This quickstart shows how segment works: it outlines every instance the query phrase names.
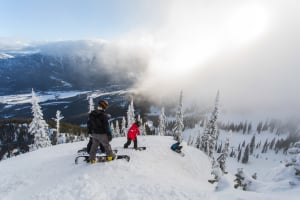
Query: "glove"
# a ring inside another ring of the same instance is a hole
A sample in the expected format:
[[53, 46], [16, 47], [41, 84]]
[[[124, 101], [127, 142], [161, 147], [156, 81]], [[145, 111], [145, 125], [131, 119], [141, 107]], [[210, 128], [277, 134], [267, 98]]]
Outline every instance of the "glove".
[[106, 135], [108, 136], [108, 141], [110, 142], [112, 139], [112, 135], [110, 134]]

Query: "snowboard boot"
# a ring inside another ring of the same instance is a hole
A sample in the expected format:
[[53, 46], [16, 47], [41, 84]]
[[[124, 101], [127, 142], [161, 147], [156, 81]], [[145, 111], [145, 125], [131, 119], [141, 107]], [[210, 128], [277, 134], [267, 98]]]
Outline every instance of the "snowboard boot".
[[91, 165], [92, 164], [95, 164], [97, 162], [95, 161], [97, 160], [94, 159], [90, 160]]
[[107, 156], [107, 160], [110, 161], [114, 160], [116, 157], [116, 155], [114, 154], [110, 154], [112, 155]]

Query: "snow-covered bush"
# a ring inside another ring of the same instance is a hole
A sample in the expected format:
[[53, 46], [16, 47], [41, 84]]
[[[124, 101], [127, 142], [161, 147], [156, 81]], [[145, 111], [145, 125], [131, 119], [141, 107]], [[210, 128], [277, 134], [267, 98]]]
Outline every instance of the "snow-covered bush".
[[65, 134], [61, 133], [58, 137], [57, 140], [57, 144], [59, 144], [66, 143], [66, 139]]
[[236, 189], [240, 187], [244, 190], [248, 190], [246, 191], [252, 190], [253, 192], [254, 188], [253, 190], [253, 186], [252, 184], [254, 179], [253, 178], [249, 176], [244, 173], [243, 168], [238, 168], [237, 171], [236, 175], [235, 173], [236, 179], [233, 181], [235, 182], [234, 187]]
[[211, 173], [214, 177], [213, 179], [209, 180], [208, 181], [208, 182], [213, 183], [218, 182], [222, 176], [223, 174], [221, 169], [217, 161], [216, 162], [214, 158], [213, 157], [212, 164], [212, 169]]
[[292, 147], [288, 149], [288, 153], [291, 155], [299, 154], [300, 152], [300, 142], [296, 142]]

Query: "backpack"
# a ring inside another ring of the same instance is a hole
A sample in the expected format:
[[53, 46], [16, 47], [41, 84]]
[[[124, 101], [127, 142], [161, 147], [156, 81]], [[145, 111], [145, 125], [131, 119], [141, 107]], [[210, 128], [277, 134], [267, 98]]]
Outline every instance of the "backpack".
[[87, 124], [88, 132], [89, 134], [98, 133], [102, 133], [104, 131], [103, 128], [100, 114], [102, 113], [98, 113], [94, 111], [89, 115], [89, 118]]

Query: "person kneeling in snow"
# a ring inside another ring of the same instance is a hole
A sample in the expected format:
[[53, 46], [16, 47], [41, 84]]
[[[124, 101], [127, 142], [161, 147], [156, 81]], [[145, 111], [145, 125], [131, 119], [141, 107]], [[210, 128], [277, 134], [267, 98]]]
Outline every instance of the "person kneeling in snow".
[[177, 142], [171, 146], [171, 149], [176, 152], [179, 153], [181, 153], [182, 145], [181, 147], [180, 142]]
[[128, 131], [127, 136], [127, 141], [124, 145], [124, 148], [128, 148], [128, 147], [131, 143], [132, 140], [134, 143], [134, 147], [137, 151], [137, 135], [141, 134], [140, 133], [139, 126], [142, 124], [138, 121], [136, 121], [136, 122], [132, 124], [132, 125]]

